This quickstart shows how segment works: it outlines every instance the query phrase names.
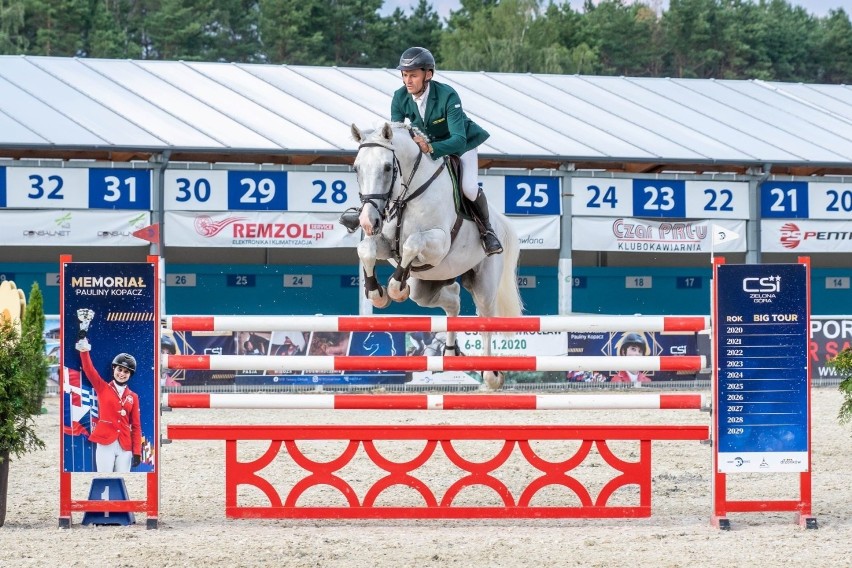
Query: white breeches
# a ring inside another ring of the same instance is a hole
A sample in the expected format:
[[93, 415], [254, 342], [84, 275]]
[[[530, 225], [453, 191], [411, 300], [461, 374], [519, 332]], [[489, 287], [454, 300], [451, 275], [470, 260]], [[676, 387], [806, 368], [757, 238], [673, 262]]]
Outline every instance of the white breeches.
[[478, 152], [475, 147], [460, 156], [462, 171], [461, 188], [466, 198], [471, 201], [475, 200], [478, 194], [479, 189], [478, 182]]
[[110, 444], [96, 444], [96, 468], [98, 473], [107, 472], [130, 472], [132, 459], [132, 452], [124, 450], [120, 445], [119, 441], [117, 440]]

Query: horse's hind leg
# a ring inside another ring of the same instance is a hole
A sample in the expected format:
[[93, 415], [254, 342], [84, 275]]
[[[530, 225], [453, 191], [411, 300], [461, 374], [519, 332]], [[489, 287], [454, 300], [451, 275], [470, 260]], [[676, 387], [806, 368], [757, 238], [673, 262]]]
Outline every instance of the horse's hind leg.
[[[484, 317], [490, 317], [499, 316], [497, 302], [500, 271], [502, 267], [499, 257], [494, 256], [488, 258], [477, 268], [464, 274], [461, 280], [463, 285], [471, 294], [477, 309], [477, 315]], [[488, 388], [495, 390], [501, 389], [505, 381], [505, 374], [501, 371], [481, 371], [483, 381]], [[491, 332], [480, 332], [483, 344], [483, 356], [488, 357], [492, 355]]]
[[[443, 309], [447, 317], [457, 317], [460, 312], [460, 284], [455, 281], [432, 281], [409, 278], [410, 298], [421, 307], [437, 307]], [[447, 339], [445, 349], [445, 355], [450, 351], [454, 354], [460, 354], [456, 342], [456, 332], [447, 332]]]
[[383, 249], [389, 247], [384, 246], [379, 237], [366, 237], [357, 245], [357, 252], [363, 266], [365, 281], [365, 295], [373, 304], [377, 308], [385, 308], [390, 304], [391, 299], [387, 292], [386, 288], [378, 283], [375, 274], [375, 265], [380, 253], [379, 247]]

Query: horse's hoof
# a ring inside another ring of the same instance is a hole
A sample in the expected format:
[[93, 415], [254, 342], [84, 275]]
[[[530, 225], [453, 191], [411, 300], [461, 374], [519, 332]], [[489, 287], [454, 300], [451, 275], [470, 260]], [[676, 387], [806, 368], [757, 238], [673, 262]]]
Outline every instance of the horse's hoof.
[[377, 291], [375, 294], [371, 294], [370, 299], [374, 307], [380, 309], [386, 308], [392, 301], [389, 295], [387, 290], [383, 287], [381, 290], [381, 295], [379, 295]]
[[410, 289], [407, 285], [400, 289], [400, 283], [392, 279], [388, 286], [388, 294], [394, 301], [398, 302], [402, 302], [406, 301], [409, 297]]
[[444, 347], [443, 356], [463, 356], [464, 354], [458, 346], [459, 345], [453, 345], [451, 346], [447, 345]]
[[487, 371], [482, 373], [483, 380], [487, 387], [492, 390], [499, 390], [504, 384], [505, 378], [502, 372]]

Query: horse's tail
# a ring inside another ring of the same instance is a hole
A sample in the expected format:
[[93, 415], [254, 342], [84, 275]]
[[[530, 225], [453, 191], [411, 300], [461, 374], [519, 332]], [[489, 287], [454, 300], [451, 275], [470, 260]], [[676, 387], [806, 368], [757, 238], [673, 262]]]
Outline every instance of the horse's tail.
[[506, 216], [498, 214], [499, 221], [504, 227], [502, 239], [503, 251], [502, 256], [503, 264], [497, 296], [496, 311], [498, 317], [517, 317], [522, 315], [523, 305], [518, 286], [517, 271], [519, 256], [519, 246], [518, 237], [512, 225]]

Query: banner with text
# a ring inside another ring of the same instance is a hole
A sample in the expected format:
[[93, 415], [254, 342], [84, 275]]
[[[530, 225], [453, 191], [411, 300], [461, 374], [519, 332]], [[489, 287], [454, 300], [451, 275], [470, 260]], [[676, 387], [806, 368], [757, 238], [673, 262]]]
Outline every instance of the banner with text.
[[520, 250], [537, 250], [560, 249], [561, 222], [559, 217], [547, 216], [513, 216], [508, 218], [518, 236]]
[[[746, 252], [745, 229], [745, 221], [732, 220], [666, 221], [632, 218], [595, 218], [579, 217], [573, 219], [572, 234], [572, 247], [576, 250], [623, 252], [668, 253], [703, 253]], [[716, 239], [713, 235], [720, 232], [737, 236], [736, 238]]]
[[763, 219], [761, 223], [761, 246], [762, 252], [809, 253], [847, 253], [852, 252], [852, 229], [848, 221], [816, 220], [799, 219], [791, 220], [773, 220]]
[[17, 210], [15, 211], [0, 211], [0, 240], [4, 245], [19, 246], [148, 246], [148, 242], [133, 236], [134, 232], [150, 224], [150, 213], [137, 211], [75, 210]]
[[[339, 213], [252, 212], [232, 212], [221, 213], [193, 212], [165, 212], [166, 245], [187, 247], [262, 248], [355, 248], [361, 237], [361, 231], [350, 234], [338, 221]], [[529, 216], [508, 218], [518, 235], [520, 249], [558, 249], [560, 245], [560, 218], [552, 216]]]
[[166, 234], [166, 244], [170, 246], [240, 248], [323, 248], [356, 247], [360, 237], [358, 232], [350, 234], [338, 221], [339, 213], [282, 213], [245, 211], [241, 212], [210, 213], [190, 212], [169, 212], [165, 213]]

